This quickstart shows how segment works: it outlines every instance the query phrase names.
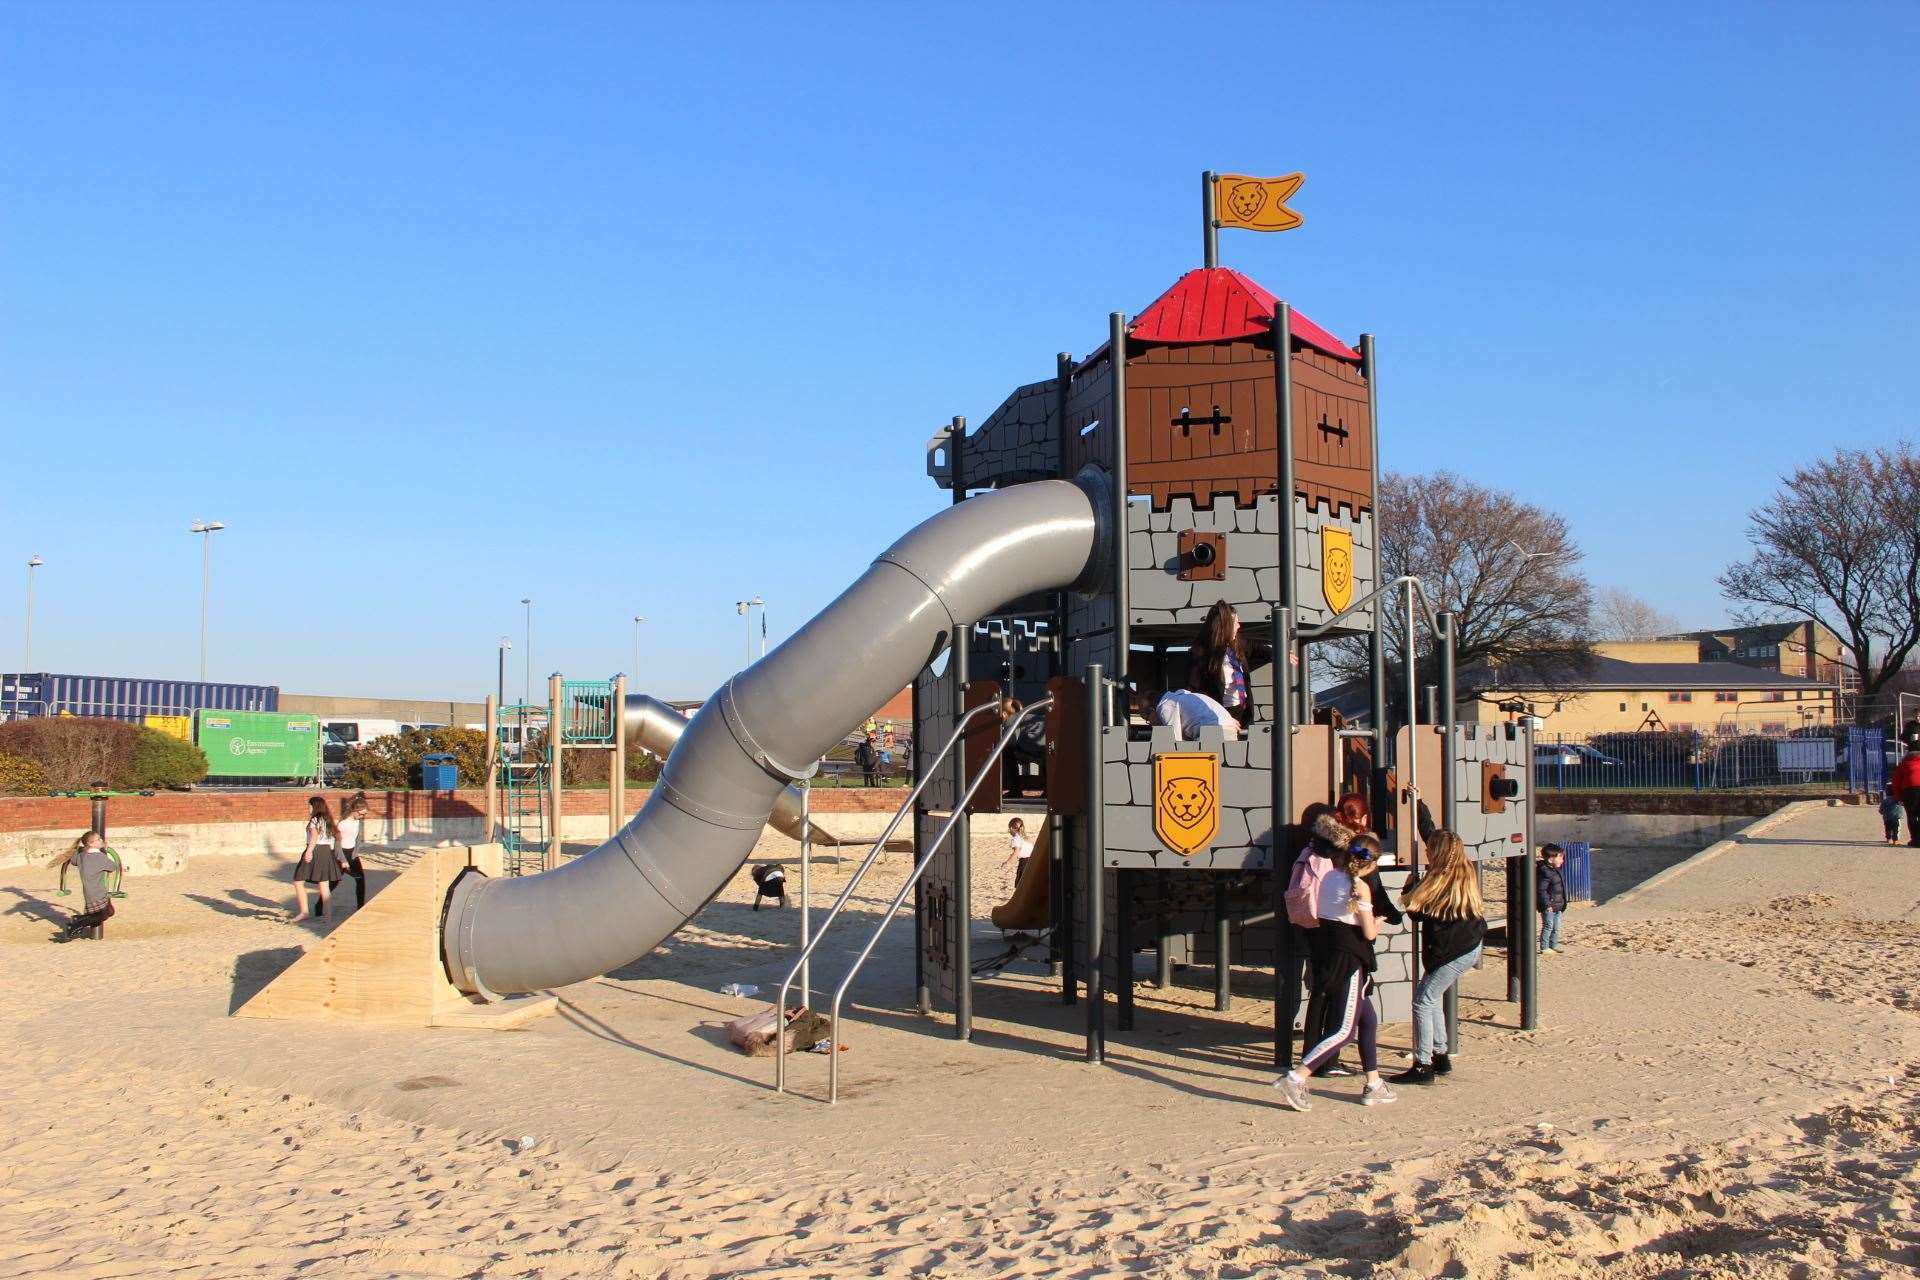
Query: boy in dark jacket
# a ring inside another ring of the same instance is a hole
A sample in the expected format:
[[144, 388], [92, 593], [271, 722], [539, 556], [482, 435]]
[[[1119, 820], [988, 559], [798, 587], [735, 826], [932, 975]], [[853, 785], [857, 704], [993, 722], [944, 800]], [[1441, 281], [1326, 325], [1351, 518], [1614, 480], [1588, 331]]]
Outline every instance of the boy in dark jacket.
[[1564, 871], [1565, 849], [1557, 844], [1548, 844], [1543, 847], [1536, 871], [1536, 905], [1541, 914], [1539, 949], [1541, 954], [1559, 954], [1561, 919], [1568, 903]]

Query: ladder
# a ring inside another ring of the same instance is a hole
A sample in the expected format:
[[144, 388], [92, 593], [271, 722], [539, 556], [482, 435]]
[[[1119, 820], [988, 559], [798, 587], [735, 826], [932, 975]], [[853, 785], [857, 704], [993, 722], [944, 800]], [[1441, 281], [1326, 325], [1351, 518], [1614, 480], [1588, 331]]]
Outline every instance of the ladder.
[[[829, 1104], [837, 1102], [841, 1008], [844, 996], [908, 896], [956, 826], [984, 781], [998, 769], [1001, 757], [1023, 722], [1053, 705], [1051, 695], [1029, 705], [1007, 721], [991, 752], [963, 791], [951, 815], [935, 835], [887, 908], [882, 911], [871, 935], [835, 991], [828, 1026], [837, 1050], [829, 1055]], [[884, 849], [886, 843], [908, 813], [949, 752], [964, 737], [971, 719], [983, 712], [997, 709], [998, 703], [979, 704], [961, 716], [940, 752], [926, 763], [924, 774], [855, 872], [783, 981], [775, 1006], [782, 1020], [792, 983]], [[775, 1091], [786, 1092], [786, 1036], [783, 1024], [776, 1031], [777, 1059]]]
[[548, 709], [519, 703], [501, 708], [497, 724], [498, 740], [495, 745], [496, 783], [501, 799], [503, 866], [504, 874], [516, 876], [542, 870], [548, 841], [547, 817], [549, 772], [544, 754], [534, 755], [528, 750], [534, 726], [548, 719]]

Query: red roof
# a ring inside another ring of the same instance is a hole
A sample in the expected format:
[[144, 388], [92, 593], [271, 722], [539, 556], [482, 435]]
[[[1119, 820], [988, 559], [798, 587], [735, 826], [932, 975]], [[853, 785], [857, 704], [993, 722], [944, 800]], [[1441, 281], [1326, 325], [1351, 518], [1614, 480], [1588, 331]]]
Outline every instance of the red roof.
[[[1128, 333], [1137, 340], [1167, 343], [1193, 343], [1231, 340], [1269, 331], [1278, 301], [1273, 294], [1241, 273], [1227, 268], [1199, 268], [1188, 272], [1135, 319]], [[1357, 361], [1360, 354], [1296, 310], [1291, 315], [1292, 336], [1332, 356]]]

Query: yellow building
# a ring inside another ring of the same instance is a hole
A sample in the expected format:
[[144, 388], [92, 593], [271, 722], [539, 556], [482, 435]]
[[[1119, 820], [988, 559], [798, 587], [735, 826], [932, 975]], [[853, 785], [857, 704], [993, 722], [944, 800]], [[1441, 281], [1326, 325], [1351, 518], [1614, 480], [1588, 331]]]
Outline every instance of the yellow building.
[[1776, 670], [1729, 661], [1698, 661], [1686, 656], [1698, 651], [1696, 640], [1679, 640], [1596, 644], [1596, 656], [1586, 670], [1538, 673], [1517, 662], [1462, 676], [1462, 684], [1473, 688], [1458, 710], [1463, 721], [1500, 722], [1526, 715], [1537, 716], [1539, 733], [1572, 737], [1611, 732], [1690, 730], [1710, 735], [1749, 733], [1779, 734], [1834, 722], [1834, 686]]

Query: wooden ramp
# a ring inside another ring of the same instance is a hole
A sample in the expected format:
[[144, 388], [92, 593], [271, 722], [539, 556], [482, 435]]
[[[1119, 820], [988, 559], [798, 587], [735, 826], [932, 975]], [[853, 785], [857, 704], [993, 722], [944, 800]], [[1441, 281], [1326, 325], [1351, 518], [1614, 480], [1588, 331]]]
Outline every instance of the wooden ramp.
[[467, 995], [448, 982], [440, 954], [441, 911], [449, 887], [470, 866], [487, 875], [501, 875], [502, 849], [497, 845], [431, 847], [343, 923], [233, 1013], [239, 1017], [393, 1026], [454, 1026], [493, 1029], [511, 1028], [557, 1008], [556, 996], [536, 994], [489, 1003]]

